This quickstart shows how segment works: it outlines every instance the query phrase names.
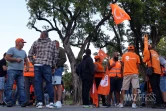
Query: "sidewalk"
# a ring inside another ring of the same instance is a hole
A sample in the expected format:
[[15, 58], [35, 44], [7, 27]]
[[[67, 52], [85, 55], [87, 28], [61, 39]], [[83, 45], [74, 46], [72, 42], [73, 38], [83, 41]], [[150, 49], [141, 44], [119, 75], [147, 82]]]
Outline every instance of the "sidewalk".
[[159, 109], [145, 108], [141, 108], [133, 109], [129, 107], [123, 108], [110, 107], [108, 108], [83, 108], [80, 106], [72, 105], [74, 106], [63, 106], [63, 108], [59, 109], [49, 109], [45, 107], [42, 108], [44, 109], [38, 109], [32, 106], [33, 107], [27, 107], [23, 108], [19, 106], [9, 107], [4, 106], [6, 107], [4, 107], [0, 106], [0, 111], [49, 111], [47, 110], [53, 111], [57, 110], [62, 111], [153, 111], [151, 110], [156, 111], [156, 110], [159, 111], [165, 111], [166, 109]]

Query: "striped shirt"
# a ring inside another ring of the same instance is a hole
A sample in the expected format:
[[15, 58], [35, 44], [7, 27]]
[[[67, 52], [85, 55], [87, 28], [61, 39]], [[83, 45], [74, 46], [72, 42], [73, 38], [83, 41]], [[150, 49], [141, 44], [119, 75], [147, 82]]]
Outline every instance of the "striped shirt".
[[[31, 47], [31, 50], [30, 48], [28, 56], [31, 63], [32, 62], [34, 64], [38, 64], [49, 65], [53, 67], [55, 67], [58, 56], [58, 51], [57, 49], [54, 41], [50, 41], [52, 40], [49, 38], [40, 38], [36, 41], [35, 41]], [[35, 59], [32, 57], [35, 56]]]

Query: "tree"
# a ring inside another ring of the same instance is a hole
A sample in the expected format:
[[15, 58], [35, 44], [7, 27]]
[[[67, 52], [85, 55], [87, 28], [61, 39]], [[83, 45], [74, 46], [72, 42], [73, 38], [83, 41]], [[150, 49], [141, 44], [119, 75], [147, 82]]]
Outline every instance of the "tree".
[[[121, 7], [123, 7], [126, 12], [130, 15], [131, 19], [129, 22], [128, 27], [129, 25], [129, 29], [127, 29], [127, 37], [129, 44], [134, 44], [135, 46], [136, 52], [142, 59], [143, 48], [144, 50], [143, 38], [144, 34], [148, 33], [149, 35], [149, 37], [152, 41], [153, 46], [156, 47], [161, 38], [165, 35], [165, 34], [164, 30], [166, 29], [165, 25], [163, 25], [165, 22], [164, 18], [166, 15], [164, 12], [166, 11], [165, 4], [166, 3], [162, 0], [119, 0]], [[141, 58], [141, 67], [142, 73], [145, 73], [145, 68]]]
[[[81, 83], [80, 83], [75, 71], [75, 66], [82, 56], [86, 47], [88, 48], [91, 42], [97, 41], [97, 37], [98, 39], [102, 34], [104, 37], [108, 37], [103, 34], [104, 33], [101, 28], [102, 25], [109, 19], [110, 19], [111, 13], [109, 10], [109, 5], [110, 1], [106, 0], [105, 1], [97, 0], [62, 0], [49, 0], [26, 0], [27, 2], [28, 10], [30, 14], [29, 22], [27, 27], [35, 29], [37, 31], [41, 32], [41, 30], [35, 26], [37, 21], [43, 21], [47, 23], [47, 24], [48, 25], [44, 24], [43, 28], [49, 32], [50, 31], [56, 31], [58, 34], [63, 44], [63, 46], [67, 54], [67, 56], [69, 60], [72, 74], [73, 81], [74, 93], [73, 102], [76, 103], [80, 103], [82, 102], [81, 93], [81, 88], [80, 90]], [[71, 47], [71, 46], [75, 46], [80, 48], [79, 55], [78, 53], [77, 59], [74, 55], [74, 53]], [[95, 17], [93, 16], [98, 15], [100, 16]]]
[[162, 37], [164, 38], [160, 39], [160, 41], [157, 46], [157, 50], [161, 56], [162, 56], [166, 57], [166, 50], [165, 52], [166, 48], [166, 37]]

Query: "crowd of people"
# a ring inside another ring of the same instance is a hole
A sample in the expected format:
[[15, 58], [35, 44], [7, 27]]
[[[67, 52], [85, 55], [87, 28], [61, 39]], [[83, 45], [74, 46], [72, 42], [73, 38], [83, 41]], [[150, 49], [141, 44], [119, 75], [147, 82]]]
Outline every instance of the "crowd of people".
[[[5, 105], [9, 107], [15, 106], [16, 102], [22, 107], [35, 104], [37, 108], [43, 108], [44, 104], [48, 108], [62, 108], [62, 101], [61, 103], [62, 96], [62, 76], [64, 65], [66, 59], [65, 50], [59, 46], [59, 41], [51, 41], [47, 31], [43, 31], [38, 39], [32, 45], [27, 55], [23, 49], [25, 41], [21, 38], [16, 39], [15, 43], [15, 47], [11, 47], [3, 56], [3, 59], [0, 60], [0, 105]], [[141, 90], [141, 94], [146, 96], [141, 98], [142, 103], [141, 106], [146, 106], [147, 96], [149, 94], [153, 94], [154, 99], [153, 101], [152, 108], [165, 108], [166, 106], [166, 62], [165, 58], [161, 56], [155, 51], [151, 45], [148, 45], [148, 50], [144, 51], [143, 61], [148, 67], [148, 69], [152, 69], [151, 75], [146, 76], [146, 78], [140, 85], [139, 70], [140, 62], [140, 58], [135, 52], [135, 47], [132, 45], [128, 45], [128, 52], [124, 53], [120, 60], [118, 52], [114, 52], [112, 58], [111, 56], [107, 62], [106, 66], [108, 69], [108, 73], [110, 81], [110, 90], [108, 95], [98, 95], [98, 98], [102, 98], [102, 106], [109, 107], [114, 104], [116, 106], [121, 108], [126, 106], [131, 101], [131, 108], [137, 108], [137, 99], [139, 95], [138, 90], [139, 89]], [[106, 73], [105, 69], [102, 63], [101, 57], [97, 54], [94, 58], [94, 62], [91, 56], [91, 50], [86, 48], [82, 61], [81, 70], [82, 68], [81, 74], [79, 75], [82, 81], [82, 93], [83, 107], [87, 108], [91, 107], [92, 101], [89, 94], [94, 80], [95, 80], [97, 90], [102, 80]], [[132, 95], [132, 100], [127, 102], [126, 98], [126, 94]], [[44, 101], [47, 99], [49, 101]]]
[[[59, 46], [59, 42], [55, 40], [56, 41], [51, 41], [51, 39], [50, 39], [47, 31], [43, 31], [40, 36], [39, 39], [34, 42], [29, 51], [28, 56], [26, 53], [23, 49], [25, 41], [21, 38], [16, 39], [15, 43], [15, 47], [11, 47], [4, 55], [2, 60], [0, 62], [0, 105], [6, 105], [7, 107], [11, 107], [15, 105], [17, 101], [18, 103], [21, 107], [26, 107], [27, 105], [31, 105], [36, 104], [36, 108], [43, 108], [44, 103], [49, 109], [50, 108], [61, 108], [62, 106], [61, 100], [62, 94], [62, 76], [64, 65], [66, 61], [66, 57], [65, 50]], [[46, 97], [44, 93], [47, 93], [47, 97], [49, 97], [49, 102], [47, 105], [45, 102], [47, 101], [44, 101]]]
[[[100, 102], [100, 96], [102, 100], [102, 106], [108, 107], [114, 104], [117, 108], [118, 107], [122, 108], [126, 106], [131, 105], [132, 108], [137, 108], [138, 106], [138, 98], [141, 98], [141, 107], [146, 106], [148, 102], [152, 102], [151, 105], [152, 108], [166, 108], [166, 74], [166, 62], [165, 58], [159, 55], [149, 43], [148, 47], [148, 48], [149, 49], [144, 51], [143, 62], [147, 64], [148, 70], [151, 69], [151, 75], [146, 75], [145, 80], [140, 82], [140, 75], [139, 77], [140, 69], [140, 58], [135, 52], [135, 48], [133, 45], [129, 45], [128, 48], [128, 52], [124, 53], [120, 59], [118, 52], [114, 52], [112, 57], [107, 60], [107, 63], [106, 68], [107, 66], [109, 71], [108, 73], [110, 80], [110, 90], [108, 95], [100, 95], [99, 93], [98, 98]], [[95, 61], [94, 63], [91, 57], [91, 50], [87, 48], [86, 53], [87, 54], [83, 57], [82, 64], [82, 71], [80, 75], [80, 77], [82, 81], [82, 89], [83, 107], [86, 108], [93, 107], [90, 105], [93, 105], [92, 101], [89, 95], [92, 87], [93, 81], [94, 79], [95, 81], [97, 90], [102, 79], [106, 73], [101, 57], [98, 55], [94, 56]], [[125, 95], [129, 95], [133, 97], [129, 100], [128, 96]]]

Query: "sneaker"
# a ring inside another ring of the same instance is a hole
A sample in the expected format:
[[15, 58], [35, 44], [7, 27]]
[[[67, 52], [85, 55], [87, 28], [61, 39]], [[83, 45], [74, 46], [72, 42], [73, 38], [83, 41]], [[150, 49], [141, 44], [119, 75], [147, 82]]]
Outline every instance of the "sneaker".
[[46, 105], [46, 107], [51, 109], [55, 108], [53, 103], [51, 102], [50, 104]]
[[117, 107], [122, 108], [124, 107], [122, 103], [119, 103], [117, 106]]
[[62, 106], [61, 101], [58, 101], [53, 105], [57, 108], [62, 108]]
[[158, 109], [165, 109], [165, 105], [162, 104], [158, 106]]
[[7, 102], [6, 105], [7, 107], [11, 107], [14, 106], [12, 102]]
[[141, 103], [140, 107], [145, 107], [146, 106], [145, 103]]
[[103, 103], [102, 106], [107, 106], [107, 104], [105, 103]]
[[83, 108], [90, 108], [90, 106], [88, 105], [83, 105]]
[[23, 102], [25, 103], [21, 104], [21, 107], [26, 107], [28, 102]]
[[108, 103], [106, 107], [107, 108], [111, 107], [110, 103], [109, 105]]
[[5, 106], [6, 105], [4, 101], [3, 103], [0, 103], [1, 106]]
[[43, 108], [43, 104], [44, 103], [41, 102], [37, 103], [36, 108], [40, 108], [39, 109]]
[[134, 103], [132, 103], [132, 108], [137, 108], [137, 105]]

